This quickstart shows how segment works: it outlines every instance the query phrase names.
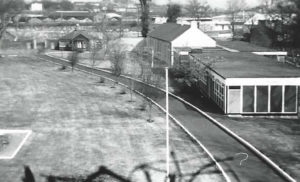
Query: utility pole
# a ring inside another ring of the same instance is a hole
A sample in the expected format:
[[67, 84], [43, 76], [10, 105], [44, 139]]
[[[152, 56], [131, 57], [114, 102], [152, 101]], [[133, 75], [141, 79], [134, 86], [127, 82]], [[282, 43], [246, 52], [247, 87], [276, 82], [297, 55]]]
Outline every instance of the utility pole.
[[169, 176], [170, 174], [170, 169], [169, 162], [170, 164], [169, 153], [170, 150], [169, 145], [169, 97], [168, 80], [168, 67], [165, 67], [165, 76], [166, 84], [165, 82], [166, 86], [166, 151], [167, 149], [166, 154], [166, 176], [167, 182], [171, 181], [170, 180]]

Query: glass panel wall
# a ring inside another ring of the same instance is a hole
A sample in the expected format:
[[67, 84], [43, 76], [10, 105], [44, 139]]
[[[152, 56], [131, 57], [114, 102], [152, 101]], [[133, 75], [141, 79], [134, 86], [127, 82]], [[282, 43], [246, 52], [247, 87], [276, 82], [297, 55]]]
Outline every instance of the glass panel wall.
[[243, 89], [243, 112], [254, 112], [254, 86], [244, 86]]
[[285, 86], [284, 103], [284, 112], [295, 112], [296, 110], [296, 86]]
[[270, 104], [271, 108], [271, 112], [282, 112], [282, 86], [271, 86], [271, 91], [270, 96], [271, 100]]
[[257, 86], [257, 90], [256, 103], [256, 112], [268, 112], [268, 86]]

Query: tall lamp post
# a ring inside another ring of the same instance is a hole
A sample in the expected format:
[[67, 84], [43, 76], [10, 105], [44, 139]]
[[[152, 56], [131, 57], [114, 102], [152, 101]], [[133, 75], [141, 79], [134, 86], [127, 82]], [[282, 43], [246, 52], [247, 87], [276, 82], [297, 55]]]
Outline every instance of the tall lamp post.
[[169, 138], [169, 96], [168, 79], [168, 67], [165, 67], [165, 77], [166, 91], [165, 89], [166, 95], [166, 151], [167, 149], [166, 154], [166, 169], [167, 173], [166, 171], [167, 182], [171, 181], [170, 180], [169, 176], [170, 174], [170, 169], [169, 162], [170, 164], [169, 155], [170, 147], [169, 143], [170, 145]]

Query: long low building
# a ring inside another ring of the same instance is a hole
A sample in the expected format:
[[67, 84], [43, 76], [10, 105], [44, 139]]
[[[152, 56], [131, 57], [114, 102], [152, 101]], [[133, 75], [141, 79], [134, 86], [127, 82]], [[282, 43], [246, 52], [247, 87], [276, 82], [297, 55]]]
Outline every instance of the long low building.
[[217, 51], [213, 53], [190, 54], [190, 58], [194, 61], [199, 62], [203, 67], [203, 74], [199, 82], [199, 86], [202, 92], [212, 100], [223, 110], [225, 114], [234, 115], [260, 115], [296, 115], [298, 112], [298, 95], [300, 83], [300, 69], [267, 57], [256, 55], [252, 53], [240, 52]]

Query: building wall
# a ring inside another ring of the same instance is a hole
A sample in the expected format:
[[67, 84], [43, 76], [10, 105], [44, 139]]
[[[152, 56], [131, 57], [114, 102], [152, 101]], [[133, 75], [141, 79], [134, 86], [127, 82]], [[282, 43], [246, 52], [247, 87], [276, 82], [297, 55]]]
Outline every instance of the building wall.
[[147, 41], [147, 46], [150, 50], [148, 51], [152, 51], [153, 49], [153, 53], [154, 59], [158, 59], [159, 60], [164, 61], [168, 64], [170, 64], [171, 60], [171, 44], [172, 43], [168, 42], [153, 38], [154, 37], [149, 37]]
[[204, 95], [209, 98], [220, 108], [225, 112], [226, 110], [226, 90], [225, 79], [219, 75], [209, 68], [208, 68], [203, 65], [200, 69], [204, 70], [200, 72], [200, 78], [197, 86]]

